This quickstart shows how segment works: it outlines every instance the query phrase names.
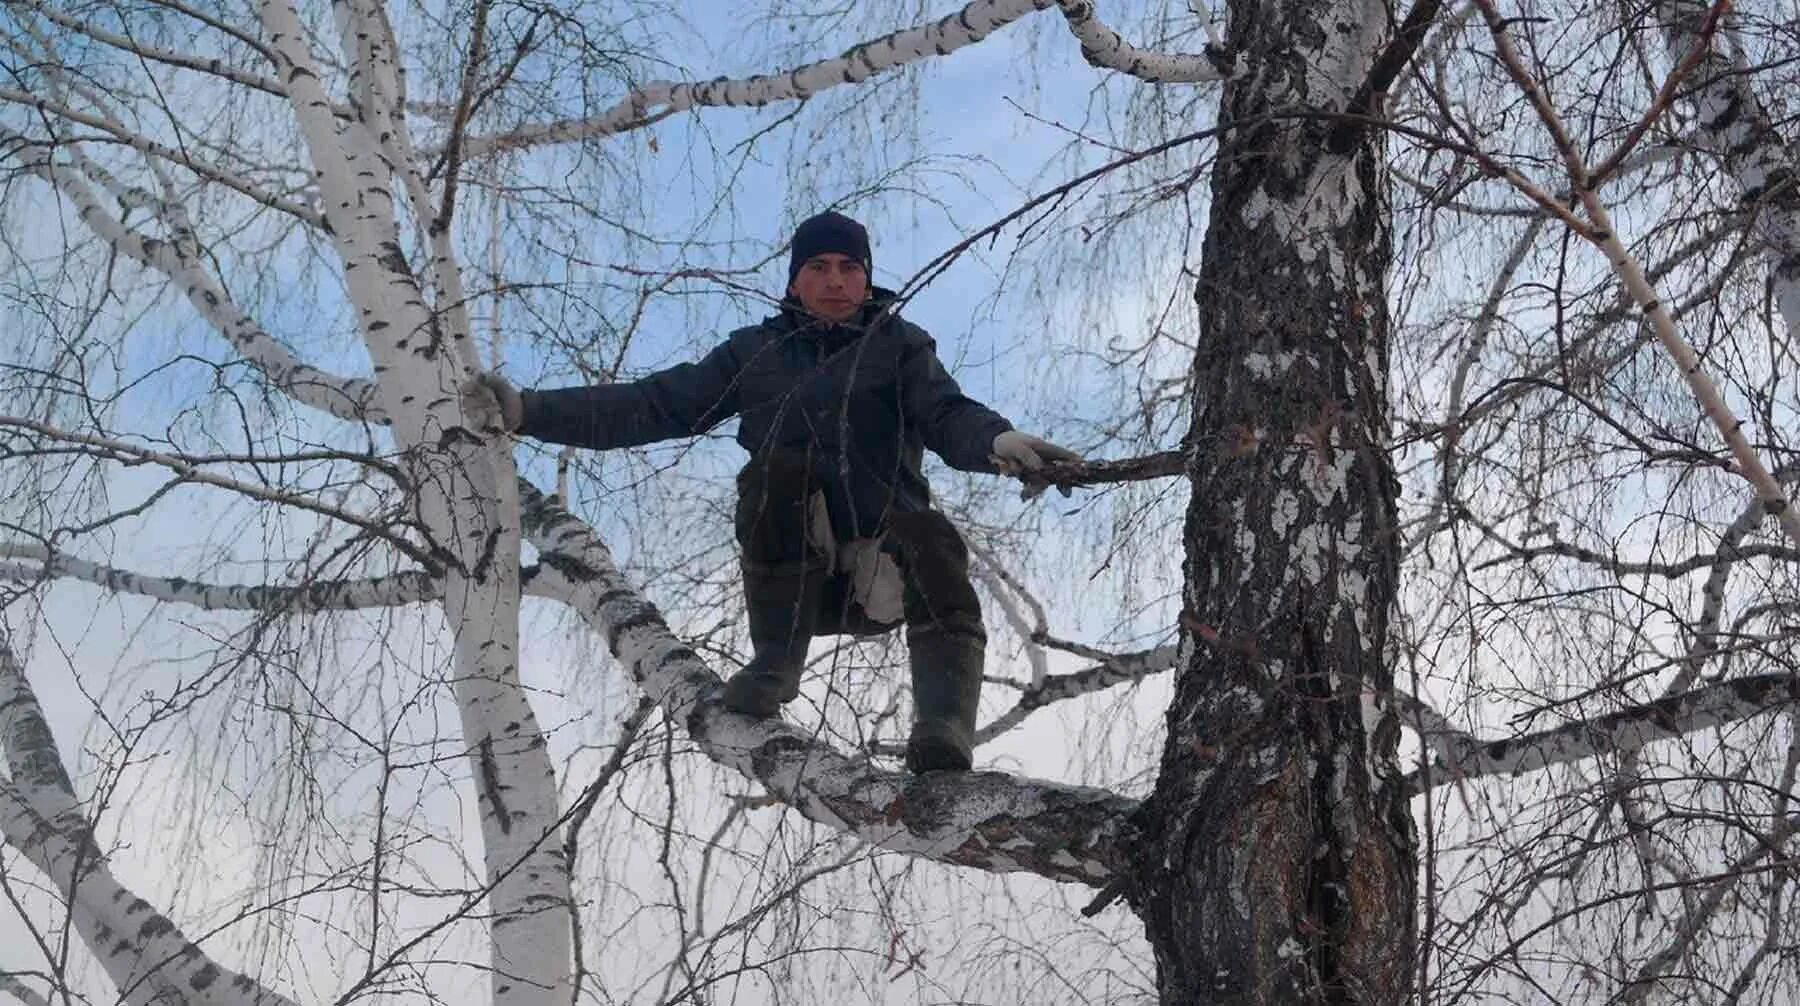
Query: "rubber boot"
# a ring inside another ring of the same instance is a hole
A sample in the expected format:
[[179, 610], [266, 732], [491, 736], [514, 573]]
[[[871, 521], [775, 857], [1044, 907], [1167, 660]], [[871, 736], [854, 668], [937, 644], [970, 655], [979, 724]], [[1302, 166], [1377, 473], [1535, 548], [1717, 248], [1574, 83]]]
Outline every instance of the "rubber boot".
[[797, 697], [802, 669], [817, 625], [823, 587], [828, 571], [808, 561], [764, 565], [747, 561], [743, 565], [746, 604], [753, 658], [727, 681], [721, 698], [726, 707], [742, 714], [761, 718], [777, 715], [781, 705]]
[[929, 625], [908, 632], [909, 659], [914, 703], [914, 720], [905, 755], [905, 765], [914, 775], [934, 771], [966, 771], [971, 768], [976, 716], [981, 688], [985, 640], [970, 635]]

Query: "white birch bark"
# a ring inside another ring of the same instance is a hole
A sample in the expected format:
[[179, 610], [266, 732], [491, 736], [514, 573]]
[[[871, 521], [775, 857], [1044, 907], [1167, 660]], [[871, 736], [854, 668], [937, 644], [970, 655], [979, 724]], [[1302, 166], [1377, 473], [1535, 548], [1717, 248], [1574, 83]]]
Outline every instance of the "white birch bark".
[[49, 1000], [42, 994], [11, 974], [0, 973], [0, 992], [11, 996], [23, 1006], [50, 1006]]
[[1059, 0], [1058, 5], [1071, 31], [1080, 43], [1083, 57], [1093, 66], [1118, 71], [1151, 83], [1210, 83], [1228, 79], [1232, 69], [1223, 56], [1155, 52], [1139, 48], [1129, 43], [1101, 20], [1093, 0]]
[[[185, 578], [152, 575], [113, 567], [34, 545], [0, 543], [0, 581], [31, 583], [54, 579], [72, 579], [100, 586], [112, 592], [146, 597], [159, 601], [215, 611], [250, 611], [268, 614], [290, 614], [382, 608], [442, 601], [443, 577], [424, 571], [412, 570], [376, 577], [313, 580], [293, 585], [208, 583]], [[548, 590], [539, 582], [537, 566], [530, 566], [519, 573], [524, 596], [561, 598], [561, 593]]]
[[406, 571], [382, 577], [319, 580], [291, 586], [278, 585], [205, 583], [184, 578], [150, 575], [105, 565], [33, 544], [0, 543], [0, 580], [28, 583], [49, 579], [73, 579], [100, 586], [114, 593], [129, 594], [202, 609], [293, 613], [390, 607], [441, 600], [441, 579], [423, 571]]
[[[1724, 14], [1726, 30], [1718, 33], [1693, 73], [1685, 96], [1697, 112], [1693, 133], [1693, 143], [1717, 156], [1738, 186], [1742, 203], [1753, 215], [1751, 228], [1772, 260], [1770, 279], [1774, 301], [1790, 340], [1800, 339], [1800, 188], [1800, 156], [1778, 132], [1752, 86], [1753, 74], [1741, 50], [1730, 42], [1732, 14]], [[1677, 63], [1689, 56], [1703, 40], [1701, 32], [1709, 13], [1709, 5], [1698, 0], [1662, 0], [1660, 15], [1670, 59]]]
[[65, 901], [72, 925], [117, 988], [121, 1001], [132, 1006], [154, 1003], [192, 1003], [198, 1006], [291, 1006], [290, 1002], [249, 977], [222, 967], [166, 917], [115, 879], [93, 837], [94, 828], [79, 804], [55, 741], [10, 641], [0, 634], [0, 747], [4, 748], [9, 778], [0, 780], [0, 836], [46, 876]]
[[[504, 443], [487, 444], [465, 427], [456, 390], [467, 376], [467, 331], [447, 332], [428, 304], [401, 250], [391, 189], [395, 176], [370, 131], [384, 124], [378, 105], [398, 92], [391, 48], [346, 37], [343, 45], [370, 60], [351, 83], [359, 117], [347, 122], [335, 117], [297, 13], [288, 0], [272, 0], [261, 7], [264, 29], [318, 176], [326, 211], [394, 432], [417, 491], [418, 518], [446, 562], [444, 607], [454, 643], [457, 705], [480, 804], [487, 881], [491, 886], [492, 990], [496, 1006], [568, 1002], [571, 946], [566, 910], [570, 897], [569, 872], [562, 856], [554, 776], [539, 727], [521, 686], [517, 661], [519, 605], [517, 500], [510, 452]], [[346, 31], [358, 31], [357, 18], [346, 17]]]
[[600, 115], [524, 127], [503, 134], [471, 138], [464, 146], [465, 156], [474, 158], [498, 152], [598, 138], [637, 128], [655, 119], [699, 107], [756, 107], [780, 101], [803, 99], [833, 87], [858, 83], [878, 74], [935, 56], [944, 56], [985, 39], [991, 33], [1036, 12], [1058, 6], [1081, 45], [1083, 55], [1091, 64], [1158, 82], [1216, 82], [1230, 77], [1231, 68], [1208, 55], [1158, 53], [1132, 46], [1100, 20], [1092, 0], [974, 0], [959, 11], [930, 24], [910, 28], [861, 43], [840, 57], [811, 63], [778, 73], [700, 82], [653, 82], [633, 90]]
[[1671, 739], [1771, 712], [1800, 700], [1800, 679], [1783, 672], [1732, 679], [1602, 716], [1578, 720], [1557, 727], [1512, 738], [1481, 741], [1460, 734], [1438, 744], [1441, 754], [1427, 775], [1415, 774], [1408, 779], [1415, 792], [1463, 779], [1496, 775], [1515, 775], [1616, 752], [1637, 750], [1652, 742]]

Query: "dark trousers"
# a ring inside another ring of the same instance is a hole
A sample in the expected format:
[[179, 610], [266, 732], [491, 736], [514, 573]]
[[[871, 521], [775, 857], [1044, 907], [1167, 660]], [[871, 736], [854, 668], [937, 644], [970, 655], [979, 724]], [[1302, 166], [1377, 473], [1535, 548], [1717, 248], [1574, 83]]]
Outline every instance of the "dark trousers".
[[[852, 600], [850, 575], [829, 569], [823, 552], [813, 542], [834, 540], [824, 506], [814, 504], [813, 494], [821, 488], [812, 456], [802, 451], [775, 451], [755, 456], [739, 474], [735, 527], [745, 569], [747, 593], [761, 577], [752, 574], [804, 568], [827, 578], [817, 630], [819, 634], [883, 632], [895, 627], [869, 619]], [[950, 521], [936, 510], [889, 513], [882, 536], [882, 549], [895, 559], [903, 581], [903, 610], [909, 638], [922, 634], [940, 633], [986, 643], [979, 602], [969, 577], [967, 546]]]

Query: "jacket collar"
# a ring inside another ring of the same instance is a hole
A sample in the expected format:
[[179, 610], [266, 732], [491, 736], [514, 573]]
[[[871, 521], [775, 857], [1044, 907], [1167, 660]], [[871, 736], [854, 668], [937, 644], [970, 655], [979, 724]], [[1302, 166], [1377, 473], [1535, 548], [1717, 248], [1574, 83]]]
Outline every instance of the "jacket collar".
[[866, 332], [886, 319], [898, 316], [894, 306], [899, 296], [893, 291], [879, 286], [871, 287], [870, 296], [854, 317], [842, 323], [829, 323], [808, 313], [791, 294], [781, 300], [779, 320], [783, 328], [794, 333], [810, 335], [833, 342], [839, 342]]

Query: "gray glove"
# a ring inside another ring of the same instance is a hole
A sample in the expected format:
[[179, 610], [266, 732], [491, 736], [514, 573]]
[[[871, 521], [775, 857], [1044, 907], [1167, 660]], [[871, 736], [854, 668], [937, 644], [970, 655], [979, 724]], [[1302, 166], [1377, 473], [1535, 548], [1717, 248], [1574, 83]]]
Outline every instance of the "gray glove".
[[496, 373], [483, 370], [460, 388], [463, 411], [484, 428], [493, 428], [497, 424], [503, 432], [510, 433], [517, 431], [524, 421], [524, 402], [521, 394], [511, 383]]
[[1082, 461], [1082, 455], [1032, 435], [1015, 430], [1010, 430], [1000, 434], [994, 439], [990, 459], [1003, 475], [1016, 475], [1040, 469], [1045, 462]]
[[[1078, 462], [1084, 460], [1078, 453], [1029, 434], [1010, 429], [994, 438], [990, 460], [1001, 474], [1022, 477], [1028, 482], [1023, 498], [1030, 499], [1042, 492], [1045, 483], [1029, 478], [1029, 474], [1039, 471], [1046, 462]], [[1071, 492], [1067, 486], [1058, 486], [1065, 498]]]

